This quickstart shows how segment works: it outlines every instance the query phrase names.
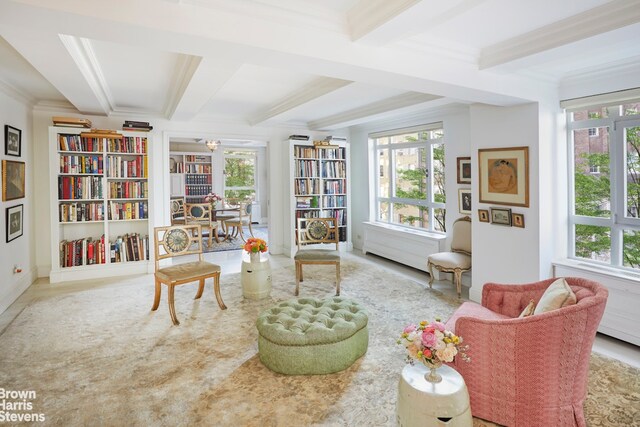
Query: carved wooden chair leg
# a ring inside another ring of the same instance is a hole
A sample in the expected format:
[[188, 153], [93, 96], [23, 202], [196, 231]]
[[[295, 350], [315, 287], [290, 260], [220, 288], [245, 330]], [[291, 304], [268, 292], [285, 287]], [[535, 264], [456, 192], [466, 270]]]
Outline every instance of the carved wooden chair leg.
[[433, 264], [430, 262], [428, 262], [429, 280], [429, 286], [431, 290], [434, 279], [433, 272]]
[[340, 294], [340, 282], [341, 278], [340, 277], [340, 262], [336, 263], [336, 296], [339, 296]]
[[246, 241], [243, 231], [243, 227], [241, 223], [238, 227], [239, 233], [239, 235], [243, 242], [247, 242]]
[[155, 289], [154, 302], [151, 310], [154, 311], [158, 309], [161, 297], [161, 282], [157, 280], [155, 282]]
[[215, 296], [219, 306], [223, 310], [227, 308], [222, 299], [220, 291], [220, 285], [219, 281], [220, 275], [219, 273], [214, 276], [213, 275], [214, 286], [214, 290]]
[[255, 237], [252, 229], [252, 224], [249, 220], [248, 226], [250, 235], [252, 236], [250, 237]]
[[219, 240], [218, 230], [218, 227], [217, 225], [214, 229], [214, 238], [216, 243], [217, 243], [221, 242]]
[[295, 264], [296, 268], [296, 281], [295, 296], [298, 296], [299, 292], [299, 284], [301, 280], [302, 270], [302, 265], [297, 260]]
[[177, 318], [174, 303], [174, 295], [175, 285], [170, 284], [172, 285], [169, 285], [168, 296], [168, 302], [170, 315], [174, 325], [179, 325], [180, 323]]
[[458, 298], [460, 299], [461, 297], [461, 280], [462, 270], [458, 269], [457, 268], [454, 272], [455, 276], [455, 280]]
[[200, 279], [199, 282], [199, 287], [196, 295], [194, 299], [198, 299], [202, 296], [205, 284], [205, 280], [204, 279]]

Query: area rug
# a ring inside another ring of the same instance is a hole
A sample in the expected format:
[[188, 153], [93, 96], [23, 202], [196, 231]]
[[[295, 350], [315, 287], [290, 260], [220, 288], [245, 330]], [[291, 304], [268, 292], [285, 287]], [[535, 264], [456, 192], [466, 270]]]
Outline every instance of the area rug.
[[[239, 237], [235, 237], [227, 240], [220, 239], [220, 243], [213, 242], [210, 248], [207, 245], [207, 240], [203, 248], [203, 252], [213, 252], [237, 250], [241, 250], [244, 244], [243, 240]], [[267, 226], [252, 225], [253, 237], [260, 238], [268, 242], [268, 231]], [[245, 238], [251, 237], [248, 227], [244, 227], [244, 232]]]
[[[456, 299], [428, 289], [426, 285], [384, 270], [365, 261], [347, 261], [342, 266], [342, 296], [359, 301], [369, 312], [370, 343], [367, 353], [347, 370], [332, 375], [288, 376], [274, 373], [262, 365], [257, 354], [257, 334], [254, 323], [259, 312], [279, 301], [293, 298], [294, 266], [274, 270], [271, 297], [256, 301], [243, 299], [238, 274], [222, 275], [222, 296], [229, 309], [219, 310], [209, 282], [201, 300], [193, 300], [197, 286], [187, 285], [176, 288], [176, 310], [182, 325], [172, 327], [164, 288], [160, 309], [150, 313], [153, 296], [152, 276], [132, 277], [105, 288], [95, 289], [35, 301], [24, 309], [0, 336], [0, 388], [33, 391], [28, 400], [31, 405], [30, 413], [43, 414], [46, 425], [75, 426], [188, 426], [205, 425], [238, 426], [394, 426], [397, 383], [404, 364], [404, 353], [395, 340], [407, 322], [438, 316], [447, 318], [458, 305]], [[589, 395], [584, 409], [590, 426], [619, 426], [640, 425], [640, 371], [618, 362], [593, 354], [590, 370]], [[305, 268], [305, 280], [301, 285], [301, 296], [328, 297], [334, 294], [333, 269], [325, 266]], [[474, 426], [493, 426], [476, 418]]]

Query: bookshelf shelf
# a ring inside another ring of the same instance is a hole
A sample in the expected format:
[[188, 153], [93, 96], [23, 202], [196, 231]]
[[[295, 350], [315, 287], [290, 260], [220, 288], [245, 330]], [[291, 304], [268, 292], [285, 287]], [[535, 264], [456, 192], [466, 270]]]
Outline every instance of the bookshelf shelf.
[[184, 197], [187, 203], [204, 203], [204, 197], [209, 193], [213, 191], [213, 154], [204, 152], [170, 152], [170, 165], [171, 197]]
[[49, 127], [51, 185], [50, 189], [53, 194], [51, 209], [53, 217], [51, 228], [51, 262], [50, 283], [56, 282], [152, 272], [149, 239], [151, 232], [149, 189], [148, 148], [149, 137], [147, 133], [122, 131], [97, 135], [78, 128]]

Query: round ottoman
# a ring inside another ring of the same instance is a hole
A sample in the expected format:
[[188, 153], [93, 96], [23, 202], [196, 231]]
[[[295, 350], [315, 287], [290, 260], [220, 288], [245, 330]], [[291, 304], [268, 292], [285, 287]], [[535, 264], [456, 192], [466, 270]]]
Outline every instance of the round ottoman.
[[300, 298], [283, 302], [261, 313], [257, 320], [259, 356], [264, 365], [276, 372], [292, 375], [325, 374], [337, 372], [347, 368], [366, 352], [368, 345], [368, 318], [365, 310], [356, 302], [340, 297], [335, 297], [326, 299]]

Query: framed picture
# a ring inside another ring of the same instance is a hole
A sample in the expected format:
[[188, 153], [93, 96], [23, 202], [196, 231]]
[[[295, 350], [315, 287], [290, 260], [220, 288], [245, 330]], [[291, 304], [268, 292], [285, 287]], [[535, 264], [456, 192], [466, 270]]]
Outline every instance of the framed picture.
[[500, 225], [511, 226], [511, 209], [505, 208], [491, 208], [491, 223]]
[[478, 213], [479, 221], [488, 223], [489, 221], [489, 211], [484, 209], [478, 209]]
[[478, 149], [480, 202], [485, 203], [529, 207], [528, 147], [515, 147], [511, 148]]
[[471, 189], [459, 189], [459, 212], [462, 214], [471, 214]]
[[9, 242], [23, 235], [23, 205], [21, 204], [16, 206], [10, 207], [6, 209], [6, 242]]
[[25, 197], [25, 163], [21, 162], [6, 160], [2, 160], [2, 200], [5, 201], [17, 199]]
[[512, 216], [512, 225], [515, 227], [524, 228], [525, 226], [524, 220], [524, 216], [523, 214], [519, 214], [513, 213]]
[[5, 124], [5, 155], [21, 157], [21, 130]]
[[457, 157], [457, 183], [464, 184], [471, 184], [471, 157]]

